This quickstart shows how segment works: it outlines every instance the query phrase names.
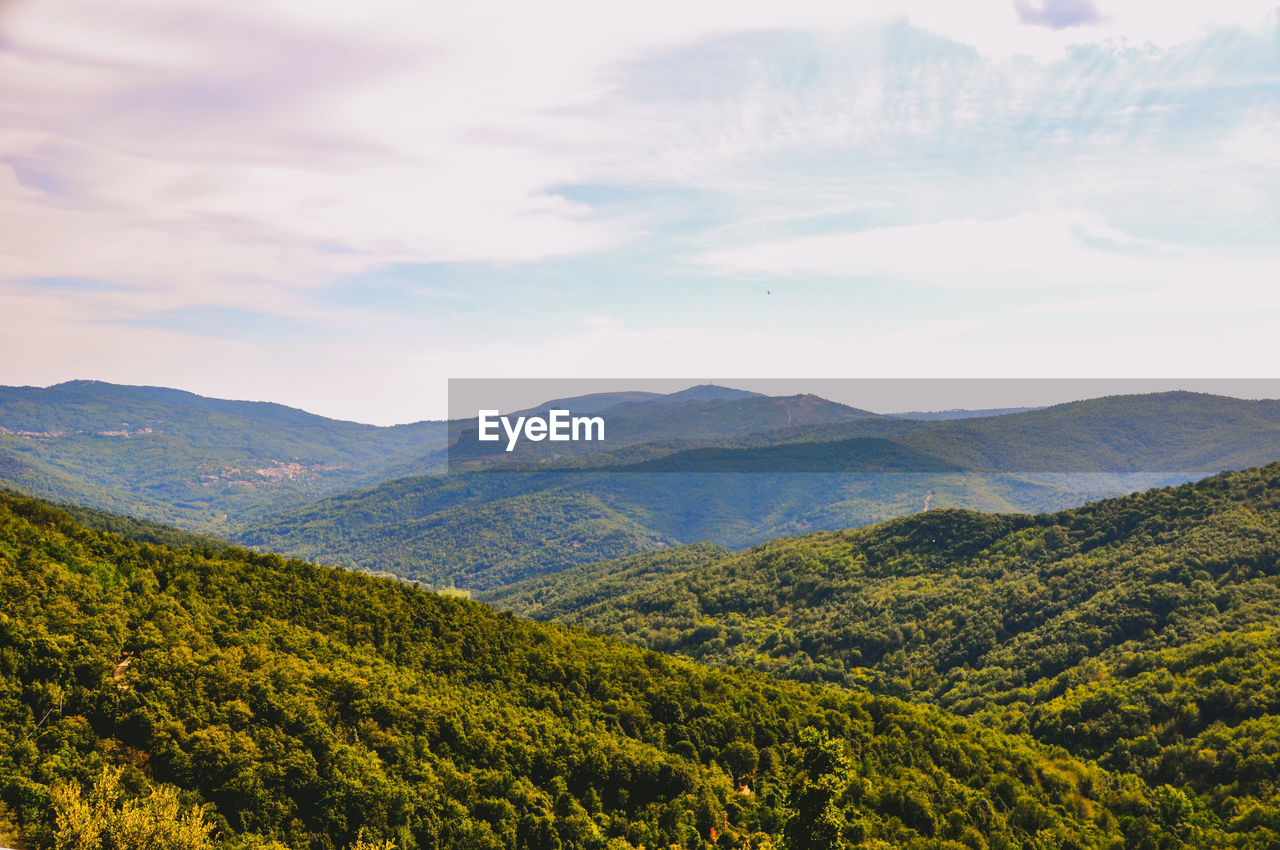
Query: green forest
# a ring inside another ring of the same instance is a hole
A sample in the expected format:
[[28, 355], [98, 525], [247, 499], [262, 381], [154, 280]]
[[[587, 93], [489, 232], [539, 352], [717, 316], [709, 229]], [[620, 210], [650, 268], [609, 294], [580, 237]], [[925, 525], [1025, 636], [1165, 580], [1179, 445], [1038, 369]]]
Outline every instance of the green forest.
[[[322, 498], [251, 519], [229, 535], [242, 545], [378, 572], [388, 571], [435, 586], [485, 591], [577, 566], [685, 543], [712, 542], [735, 549], [809, 531], [848, 529], [940, 507], [1003, 513], [1050, 513], [1098, 499], [1192, 480], [1226, 469], [1242, 468], [1280, 458], [1280, 403], [1176, 392], [1094, 399], [999, 416], [931, 422], [875, 416], [778, 428], [759, 418], [762, 431], [707, 437], [705, 422], [722, 422], [717, 406], [649, 401], [621, 406], [655, 438], [657, 412], [682, 425], [698, 439], [656, 439], [548, 462], [549, 442], [485, 473], [459, 464], [450, 475], [408, 477]], [[756, 399], [752, 402], [773, 413], [780, 399]], [[525, 472], [506, 471], [524, 462]]]
[[207, 533], [225, 533], [251, 516], [303, 503], [320, 495], [440, 468], [446, 434], [444, 423], [423, 422], [393, 427], [379, 427], [330, 419], [278, 404], [209, 398], [170, 388], [120, 385], [81, 379], [45, 388], [0, 386], [0, 486], [9, 486], [29, 495], [164, 522]]
[[[785, 680], [755, 671], [715, 668], [557, 624], [538, 623], [405, 583], [243, 550], [144, 543], [85, 527], [43, 502], [0, 496], [0, 747], [7, 753], [0, 781], [0, 838], [23, 847], [565, 848], [834, 846], [987, 848], [1273, 846], [1276, 836], [1262, 781], [1235, 789], [1236, 816], [1223, 818], [1220, 801], [1188, 784], [1156, 783], [984, 722], [868, 690]], [[1184, 663], [1211, 664], [1212, 646]]]
[[1224, 825], [1275, 836], [1280, 826], [1280, 465], [1271, 465], [1041, 516], [994, 516], [961, 511], [933, 511], [863, 529], [774, 541], [740, 553], [702, 545], [590, 566], [494, 592], [485, 598], [525, 615], [585, 625], [650, 648], [685, 654], [704, 662], [935, 704], [1004, 731], [1025, 733], [1113, 770], [1136, 774], [1149, 784], [1190, 789]]
[[498, 443], [477, 444], [464, 420], [378, 427], [334, 420], [275, 404], [214, 399], [170, 389], [75, 381], [50, 387], [0, 387], [0, 485], [31, 496], [174, 525], [261, 550], [414, 579], [434, 587], [485, 591], [571, 567], [704, 540], [735, 548], [811, 531], [846, 529], [941, 507], [1008, 513], [1040, 513], [1280, 458], [1280, 403], [1183, 392], [1105, 397], [998, 415], [947, 419], [880, 415], [806, 395], [770, 397], [717, 387], [698, 387], [666, 395], [602, 394], [557, 402], [605, 413], [608, 442], [529, 442], [509, 457]]
[[[626, 401], [633, 444], [542, 471], [473, 472], [385, 480], [412, 465], [423, 430], [368, 429], [274, 406], [212, 400], [161, 389], [81, 383], [9, 394], [0, 475], [28, 493], [0, 492], [0, 847], [79, 848], [699, 848], [1268, 848], [1280, 846], [1280, 463], [1074, 507], [1086, 493], [1122, 492], [1167, 473], [1140, 470], [1159, 456], [1208, 467], [1257, 455], [1277, 432], [1275, 405], [1184, 394], [1110, 398], [984, 419], [918, 422], [817, 407], [792, 428], [769, 431], [797, 399]], [[904, 461], [947, 459], [931, 473], [783, 473], [768, 464], [844, 452]], [[200, 482], [209, 448], [227, 468], [316, 469], [312, 478], [254, 472], [264, 486]], [[1031, 458], [1085, 457], [1116, 473], [984, 474]], [[762, 431], [715, 436], [706, 428], [714, 404], [757, 410]], [[601, 467], [696, 469], [705, 457], [764, 464], [759, 473], [622, 472]], [[96, 507], [60, 507], [29, 497], [34, 492]], [[237, 547], [237, 542], [313, 558], [322, 564]]]

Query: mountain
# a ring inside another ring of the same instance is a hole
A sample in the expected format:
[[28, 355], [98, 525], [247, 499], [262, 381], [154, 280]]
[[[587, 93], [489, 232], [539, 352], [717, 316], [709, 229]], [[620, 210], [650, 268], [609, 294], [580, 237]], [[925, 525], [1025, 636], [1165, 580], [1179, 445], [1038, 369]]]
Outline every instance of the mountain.
[[675, 403], [691, 401], [734, 401], [763, 396], [759, 393], [710, 384], [689, 387], [683, 390], [667, 393], [635, 391], [603, 392], [555, 399], [521, 412], [540, 412], [552, 408], [567, 408], [579, 413], [594, 413], [614, 408], [623, 403]]
[[920, 431], [901, 440], [905, 446], [945, 458], [968, 469], [985, 471], [1078, 473], [1177, 472], [1207, 473], [1270, 462], [1280, 457], [1280, 400], [1246, 400], [1191, 392], [1168, 392], [1139, 395], [1114, 396], [1068, 403], [1012, 415], [952, 422], [946, 427]]
[[277, 404], [214, 399], [167, 388], [123, 386], [94, 381], [74, 381], [47, 388], [0, 386], [0, 480], [31, 494], [174, 523], [205, 531], [223, 531], [253, 514], [413, 471], [420, 473], [441, 468], [445, 434], [443, 422], [383, 428], [329, 419]]
[[1259, 829], [1258, 847], [1277, 841], [1280, 811], [1280, 475], [1279, 463], [1041, 516], [990, 515], [954, 510], [932, 511], [862, 529], [778, 540], [738, 553], [712, 547], [690, 547], [578, 568], [485, 595], [485, 600], [523, 615], [581, 625], [651, 648], [682, 653], [700, 660], [926, 701], [1003, 729], [1023, 731], [1114, 770], [1132, 771], [1150, 783], [1189, 788], [1204, 796], [1214, 816]]
[[967, 409], [958, 408], [934, 411], [910, 411], [887, 414], [889, 417], [902, 419], [930, 421], [958, 419], [981, 418], [1026, 412], [1041, 408], [1031, 407], [1013, 407], [1009, 408]]
[[[539, 472], [476, 471], [395, 481], [283, 511], [238, 533], [237, 542], [374, 571], [389, 571], [436, 585], [482, 590], [591, 561], [704, 540], [737, 549], [783, 535], [863, 525], [932, 508], [960, 507], [995, 512], [1055, 511], [1096, 499], [1196, 478], [1234, 465], [1248, 466], [1280, 458], [1280, 404], [1185, 393], [1102, 398], [991, 418], [924, 422], [868, 417], [756, 432], [713, 442], [668, 441], [603, 451]], [[782, 399], [760, 397], [748, 402], [777, 409]], [[485, 522], [468, 524], [472, 510]]]
[[[1183, 393], [1103, 398], [987, 418], [917, 421], [885, 417], [811, 396], [772, 397], [707, 385], [668, 395], [599, 394], [582, 398], [608, 418], [607, 443], [527, 442], [509, 458], [498, 443], [456, 441], [447, 453], [454, 474], [405, 476], [407, 472], [443, 468], [446, 423], [381, 428], [331, 420], [279, 405], [211, 399], [173, 390], [75, 382], [46, 389], [0, 388], [0, 482], [23, 492], [169, 524], [249, 545], [423, 581], [435, 586], [482, 590], [585, 563], [699, 541], [739, 548], [784, 535], [862, 525], [930, 508], [957, 507], [999, 512], [1053, 511], [1103, 497], [1280, 458], [1280, 404]], [[466, 423], [452, 422], [455, 438]]]
[[602, 464], [594, 459], [635, 446], [669, 444], [675, 447], [703, 441], [719, 444], [749, 435], [774, 434], [785, 429], [878, 419], [876, 414], [811, 395], [773, 397], [708, 384], [661, 396], [616, 401], [618, 393], [549, 402], [511, 415], [547, 415], [552, 408], [568, 409], [575, 414], [607, 414], [604, 441], [535, 442], [522, 440], [512, 452], [505, 441], [479, 442], [476, 419], [450, 422], [449, 470], [461, 471], [495, 465], [555, 466], [583, 458], [588, 465]]
[[[399, 582], [233, 549], [220, 552], [142, 544], [79, 526], [68, 515], [31, 500], [0, 496], [0, 748], [8, 755], [0, 783], [0, 839], [29, 848], [112, 846], [182, 848], [595, 848], [772, 846], [783, 835], [793, 847], [816, 835], [830, 842], [907, 848], [1002, 847], [1225, 846], [1275, 837], [1262, 826], [1217, 820], [1199, 795], [1108, 771], [1022, 736], [1001, 733], [945, 712], [895, 699], [775, 680], [757, 673], [714, 669], [554, 625], [535, 623]], [[1236, 796], [1236, 806], [1268, 819], [1260, 798]]]
[[710, 383], [691, 387], [684, 390], [665, 395], [665, 402], [674, 403], [689, 401], [742, 401], [747, 399], [765, 397], [759, 393], [715, 385]]
[[703, 540], [736, 547], [820, 528], [843, 528], [916, 512], [930, 505], [958, 504], [992, 510], [1052, 509], [1080, 503], [1088, 492], [1110, 493], [1106, 485], [1125, 487], [1122, 478], [1079, 482], [1075, 490], [1000, 476], [773, 473], [769, 474], [548, 472], [544, 473], [477, 472], [405, 479], [323, 499], [278, 514], [233, 536], [238, 544], [376, 572], [389, 572], [435, 586], [481, 590], [599, 560]]
[[[556, 571], [564, 566], [660, 548], [677, 542], [589, 493], [571, 489], [547, 490], [513, 488], [499, 497], [487, 498], [483, 487], [463, 486], [465, 501], [454, 503], [448, 479], [407, 480], [321, 501], [273, 519], [270, 534], [251, 529], [236, 536], [240, 544], [283, 551], [337, 565], [426, 582], [429, 586], [473, 589], [490, 587]], [[513, 483], [533, 489], [539, 480], [530, 478]], [[496, 478], [478, 484], [503, 483]]]
[[661, 393], [641, 391], [623, 391], [621, 392], [605, 392], [553, 399], [541, 404], [537, 407], [523, 410], [517, 413], [544, 412], [550, 408], [570, 409], [581, 414], [594, 414], [611, 408], [625, 402], [636, 402], [657, 401], [666, 397]]
[[1267, 462], [1280, 456], [1280, 400], [1250, 401], [1185, 391], [1142, 395], [1105, 397], [992, 417], [903, 422], [895, 427], [880, 421], [833, 425], [806, 431], [774, 432], [740, 444], [682, 448], [628, 464], [625, 457], [600, 455], [593, 465], [608, 465], [620, 471], [660, 472], [817, 471], [985, 472], [992, 473], [1207, 473]]
[[719, 440], [789, 425], [845, 422], [873, 415], [814, 397], [772, 398], [731, 388], [702, 386], [666, 395], [630, 392], [606, 393], [547, 403], [524, 413], [543, 412], [560, 404], [572, 404], [580, 414], [609, 411], [608, 443], [525, 443], [513, 458], [497, 443], [477, 443], [471, 422], [423, 422], [387, 428], [325, 418], [277, 404], [214, 399], [168, 388], [125, 386], [95, 381], [73, 381], [51, 387], [0, 387], [0, 483], [32, 495], [175, 524], [201, 532], [226, 534], [262, 516], [330, 494], [410, 476], [443, 472], [446, 463], [562, 461], [584, 453], [664, 440]]

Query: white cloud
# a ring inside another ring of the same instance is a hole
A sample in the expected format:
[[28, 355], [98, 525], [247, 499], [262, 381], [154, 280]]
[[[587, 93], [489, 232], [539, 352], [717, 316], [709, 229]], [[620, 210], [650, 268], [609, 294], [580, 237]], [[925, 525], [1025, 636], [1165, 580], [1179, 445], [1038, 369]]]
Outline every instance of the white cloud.
[[751, 244], [705, 253], [700, 260], [717, 273], [738, 276], [818, 276], [892, 281], [948, 288], [980, 290], [1044, 288], [1054, 292], [1027, 311], [1056, 314], [1066, 311], [1139, 314], [1175, 311], [1200, 313], [1280, 309], [1280, 294], [1273, 282], [1280, 279], [1280, 253], [1251, 257], [1216, 247], [1182, 246], [1135, 238], [1087, 212], [1028, 214], [993, 220], [951, 219], [931, 223]]
[[[725, 33], [761, 30], [834, 31], [902, 15], [918, 25], [996, 53], [1032, 49], [1044, 38], [1171, 41], [1192, 36], [1209, 21], [1254, 21], [1267, 4], [1231, 1], [1200, 9], [1115, 2], [1104, 6], [1106, 22], [1095, 32], [1046, 33], [1020, 25], [1009, 3], [664, 3], [608, 7], [579, 2], [426, 7], [408, 1], [369, 5], [275, 2], [253, 9], [217, 3], [134, 2], [125, 12], [86, 0], [16, 4], [7, 10], [0, 99], [9, 131], [0, 137], [0, 158], [38, 163], [65, 185], [59, 193], [26, 191], [8, 196], [0, 221], [35, 220], [36, 240], [7, 244], [8, 275], [83, 273], [89, 263], [104, 263], [98, 273], [151, 281], [181, 279], [211, 261], [206, 281], [244, 275], [297, 285], [347, 273], [355, 266], [404, 261], [518, 261], [608, 249], [633, 235], [626, 223], [601, 221], [589, 208], [554, 197], [546, 187], [587, 179], [650, 174], [655, 179], [693, 179], [710, 157], [732, 164], [743, 152], [850, 141], [877, 130], [885, 94], [871, 78], [850, 97], [830, 91], [798, 111], [786, 109], [780, 93], [764, 89], [697, 122], [686, 112], [674, 112], [681, 126], [662, 126], [663, 104], [611, 114], [571, 113], [599, 103], [619, 62]], [[691, 129], [700, 145], [717, 135], [720, 141], [682, 164], [678, 157]], [[918, 133], [937, 127], [928, 108], [915, 113]], [[76, 233], [77, 251], [60, 249], [59, 234]], [[143, 229], [172, 250], [147, 246]], [[336, 243], [355, 253], [339, 258], [327, 249]], [[199, 262], [185, 265], [172, 255], [185, 253]], [[974, 103], [968, 114], [980, 119], [984, 104]], [[650, 139], [666, 145], [656, 159]]]
[[[1189, 127], [1165, 120], [1148, 95], [1166, 85], [1215, 85], [1213, 57], [1192, 52], [1171, 72], [1157, 60], [1212, 25], [1255, 26], [1273, 3], [1230, 0], [1206, 5], [1097, 0], [1098, 22], [1056, 31], [1022, 24], [1011, 2], [710, 2], [478, 4], [271, 2], [252, 4], [134, 0], [126, 8], [90, 0], [23, 0], [4, 6], [0, 26], [0, 381], [46, 381], [78, 376], [172, 384], [223, 394], [274, 397], [332, 412], [383, 420], [405, 416], [396, 386], [516, 362], [544, 372], [586, 344], [608, 351], [583, 365], [606, 373], [699, 370], [814, 373], [805, 363], [833, 363], [833, 375], [874, 360], [875, 346], [767, 329], [689, 328], [604, 323], [548, 341], [522, 326], [505, 342], [475, 341], [438, 316], [318, 307], [313, 291], [395, 263], [480, 262], [503, 268], [589, 254], [599, 261], [581, 274], [606, 289], [615, 259], [641, 241], [677, 256], [699, 250], [707, 267], [734, 273], [870, 275], [973, 287], [1108, 281], [1152, 288], [1228, 276], [1252, 286], [1276, 270], [1269, 256], [1210, 244], [1177, 248], [1152, 220], [1213, 212], [1227, 229], [1244, 217], [1272, 215], [1276, 201], [1275, 115], [1255, 107]], [[104, 322], [210, 304], [299, 318], [315, 327], [314, 338], [290, 342], [213, 340]], [[554, 187], [582, 184], [653, 187], [714, 195], [703, 222], [681, 202], [594, 204], [561, 196]], [[60, 276], [106, 279], [128, 286], [90, 296], [7, 286], [14, 279]], [[963, 341], [973, 316], [940, 327], [974, 353], [946, 358], [959, 370], [999, 362], [999, 345]], [[895, 319], [884, 339], [925, 353], [916, 328]], [[1102, 44], [1086, 62], [1058, 62], [1069, 44]], [[920, 32], [879, 24], [902, 20], [977, 51], [940, 40], [920, 47]], [[613, 314], [624, 315], [646, 296], [619, 291]], [[843, 235], [802, 235], [827, 220], [838, 219]], [[716, 45], [729, 51], [723, 68], [707, 60]], [[928, 364], [938, 349], [902, 362]], [[794, 35], [795, 54], [777, 47]]]

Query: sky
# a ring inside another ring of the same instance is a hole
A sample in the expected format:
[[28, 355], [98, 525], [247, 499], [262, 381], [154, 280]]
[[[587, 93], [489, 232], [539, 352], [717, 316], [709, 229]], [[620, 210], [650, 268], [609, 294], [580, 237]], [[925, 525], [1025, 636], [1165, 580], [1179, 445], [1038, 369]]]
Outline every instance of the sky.
[[1009, 2], [482, 2], [470, 4], [283, 2], [0, 0], [0, 384], [45, 385], [76, 378], [177, 387], [213, 396], [277, 401], [329, 416], [385, 424], [445, 416], [449, 378], [781, 378], [1275, 378], [1280, 335], [1280, 19], [1275, 2], [1154, 3], [1129, 0], [1013, 0]]

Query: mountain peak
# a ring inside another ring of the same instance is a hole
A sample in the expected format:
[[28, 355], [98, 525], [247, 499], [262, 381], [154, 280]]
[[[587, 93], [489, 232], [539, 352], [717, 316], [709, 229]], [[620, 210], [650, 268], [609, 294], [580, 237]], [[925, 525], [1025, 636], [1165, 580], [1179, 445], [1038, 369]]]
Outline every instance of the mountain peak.
[[663, 397], [665, 401], [725, 401], [759, 397], [763, 394], [709, 383], [694, 386], [668, 394]]

